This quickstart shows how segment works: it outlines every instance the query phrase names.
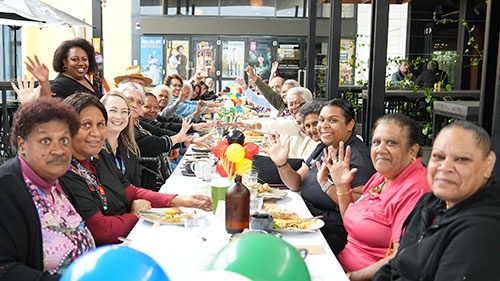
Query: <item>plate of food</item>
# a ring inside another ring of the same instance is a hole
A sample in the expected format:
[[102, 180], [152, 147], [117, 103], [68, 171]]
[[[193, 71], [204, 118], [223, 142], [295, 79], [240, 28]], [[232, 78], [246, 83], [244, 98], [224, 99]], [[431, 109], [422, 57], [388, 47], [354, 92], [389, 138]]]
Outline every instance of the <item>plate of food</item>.
[[203, 210], [193, 208], [175, 207], [171, 207], [169, 208], [152, 208], [148, 210], [142, 211], [139, 212], [139, 216], [146, 221], [152, 223], [158, 223], [162, 225], [184, 225], [184, 216], [191, 214], [204, 214]]
[[261, 196], [266, 200], [271, 199], [280, 199], [285, 197], [289, 194], [286, 191], [270, 187], [269, 184], [265, 183], [263, 184], [257, 183], [258, 191], [258, 195]]
[[274, 219], [274, 225], [273, 230], [278, 232], [285, 233], [293, 233], [310, 232], [314, 232], [323, 227], [325, 224], [323, 220], [317, 218], [313, 218], [309, 220], [305, 220], [299, 216], [294, 212], [290, 211], [286, 209], [282, 209], [274, 206], [270, 207], [265, 206], [261, 211], [273, 215]]
[[196, 144], [191, 147], [191, 148], [193, 152], [202, 153], [206, 153], [211, 152], [211, 147], [208, 145], [202, 145]]

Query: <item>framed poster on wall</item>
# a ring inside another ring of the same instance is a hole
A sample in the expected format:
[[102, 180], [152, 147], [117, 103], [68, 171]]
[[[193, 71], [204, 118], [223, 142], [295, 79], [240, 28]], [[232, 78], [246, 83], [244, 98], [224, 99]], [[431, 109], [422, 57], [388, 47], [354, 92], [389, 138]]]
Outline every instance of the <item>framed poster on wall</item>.
[[163, 63], [164, 59], [163, 55], [163, 38], [159, 36], [158, 37], [148, 36], [141, 36], [140, 55], [140, 64], [141, 70], [143, 75], [153, 80], [152, 85], [158, 85], [163, 83]]
[[189, 40], [167, 40], [167, 75], [174, 74], [178, 74], [185, 80], [189, 79], [188, 74], [189, 50]]

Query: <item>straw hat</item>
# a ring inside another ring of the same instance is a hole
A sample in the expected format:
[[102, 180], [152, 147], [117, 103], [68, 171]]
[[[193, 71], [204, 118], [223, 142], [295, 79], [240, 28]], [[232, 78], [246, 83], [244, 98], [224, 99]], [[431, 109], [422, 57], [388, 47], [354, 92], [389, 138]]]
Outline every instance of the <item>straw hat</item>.
[[141, 71], [140, 66], [130, 66], [126, 68], [125, 73], [124, 75], [118, 76], [114, 78], [115, 83], [118, 84], [124, 79], [127, 78], [133, 78], [140, 79], [144, 81], [146, 86], [150, 85], [152, 83], [152, 79], [149, 78], [142, 75]]

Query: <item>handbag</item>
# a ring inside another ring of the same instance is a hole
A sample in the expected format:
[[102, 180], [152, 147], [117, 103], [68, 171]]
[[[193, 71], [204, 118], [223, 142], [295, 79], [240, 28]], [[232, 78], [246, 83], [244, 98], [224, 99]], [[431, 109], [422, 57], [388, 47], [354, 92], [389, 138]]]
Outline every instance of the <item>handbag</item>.
[[[261, 155], [253, 155], [252, 169], [258, 173], [258, 179], [260, 183], [265, 183], [277, 185], [285, 185], [281, 179], [277, 168], [275, 164], [269, 156]], [[297, 158], [290, 158], [287, 160], [291, 167], [296, 171], [302, 166], [303, 159]]]

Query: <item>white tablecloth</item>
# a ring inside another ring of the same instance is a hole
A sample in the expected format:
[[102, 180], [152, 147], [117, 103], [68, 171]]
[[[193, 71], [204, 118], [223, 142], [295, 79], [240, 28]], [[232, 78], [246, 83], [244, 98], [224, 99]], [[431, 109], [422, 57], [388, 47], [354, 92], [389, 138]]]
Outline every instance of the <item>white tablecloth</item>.
[[[345, 274], [320, 231], [312, 233], [283, 233], [283, 239], [292, 245], [321, 246], [325, 249], [325, 254], [309, 254], [305, 260], [311, 275], [312, 280], [317, 281], [337, 280], [336, 281], [348, 280]], [[208, 193], [210, 189], [209, 184], [194, 177], [186, 177], [181, 174], [181, 169], [177, 168], [159, 191], [163, 193], [172, 193], [182, 195], [201, 193]], [[207, 213], [209, 224], [201, 233], [206, 239], [205, 243], [208, 249], [215, 254], [229, 242], [230, 236], [225, 230], [224, 220], [215, 216], [211, 213]], [[299, 193], [288, 191], [288, 196], [283, 199], [277, 201], [279, 207], [294, 211], [301, 217], [312, 217]], [[127, 238], [134, 240], [147, 232], [152, 226], [152, 224], [141, 219], [133, 229]], [[156, 243], [154, 240], [150, 243]]]

